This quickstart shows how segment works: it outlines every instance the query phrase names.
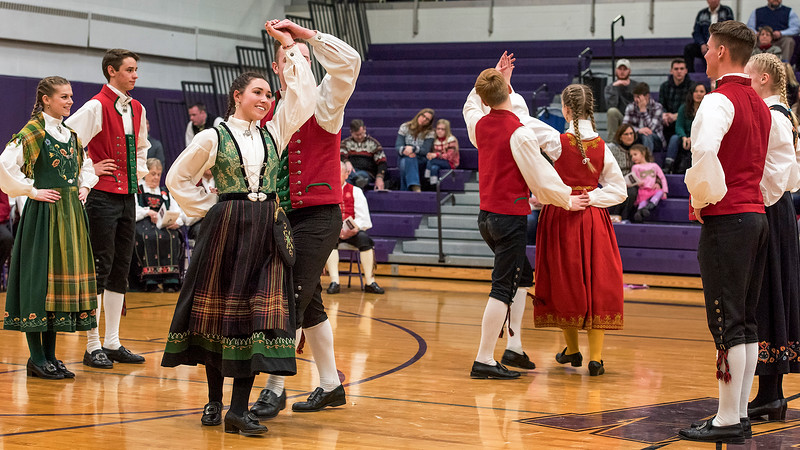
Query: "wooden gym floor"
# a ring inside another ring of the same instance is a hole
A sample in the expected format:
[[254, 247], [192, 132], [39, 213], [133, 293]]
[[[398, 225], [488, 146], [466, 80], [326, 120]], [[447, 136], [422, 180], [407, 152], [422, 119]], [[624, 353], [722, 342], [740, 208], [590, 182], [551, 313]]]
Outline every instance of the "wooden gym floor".
[[[246, 448], [256, 446], [275, 448], [519, 448], [666, 449], [715, 448], [711, 445], [676, 440], [676, 430], [716, 411], [717, 384], [714, 375], [714, 351], [705, 322], [697, 278], [626, 276], [628, 282], [685, 287], [626, 290], [625, 329], [607, 333], [604, 355], [606, 375], [589, 378], [586, 367], [561, 367], [553, 358], [564, 346], [559, 330], [533, 328], [529, 308], [523, 326], [523, 345], [538, 368], [513, 381], [473, 380], [467, 376], [479, 343], [481, 318], [490, 286], [488, 281], [466, 281], [382, 276], [377, 280], [387, 290], [385, 295], [364, 295], [357, 287], [324, 297], [334, 331], [337, 363], [347, 391], [347, 406], [315, 413], [293, 414], [290, 407], [274, 419], [265, 422], [270, 431], [260, 439], [223, 433], [222, 427], [202, 427], [199, 418], [207, 400], [203, 366], [168, 369], [159, 365], [177, 294], [129, 293], [127, 317], [122, 319], [122, 344], [147, 356], [145, 365], [116, 364], [113, 370], [91, 369], [81, 364], [86, 335], [59, 333], [57, 354], [77, 376], [73, 381], [50, 381], [26, 377], [27, 349], [23, 333], [1, 330], [0, 381], [0, 448]], [[771, 449], [797, 447], [800, 442], [800, 410], [790, 409], [787, 422], [754, 424], [754, 438], [738, 448]], [[315, 386], [316, 372], [309, 351], [298, 357], [298, 375], [287, 380], [288, 405], [306, 397]], [[785, 377], [786, 396], [800, 391], [800, 380], [794, 375]], [[250, 398], [254, 402], [267, 377], [260, 374]], [[231, 380], [227, 381], [224, 400], [229, 403]], [[505, 341], [499, 341], [495, 357], [500, 358]], [[586, 361], [586, 334], [580, 335]], [[485, 272], [467, 277], [485, 280]]]

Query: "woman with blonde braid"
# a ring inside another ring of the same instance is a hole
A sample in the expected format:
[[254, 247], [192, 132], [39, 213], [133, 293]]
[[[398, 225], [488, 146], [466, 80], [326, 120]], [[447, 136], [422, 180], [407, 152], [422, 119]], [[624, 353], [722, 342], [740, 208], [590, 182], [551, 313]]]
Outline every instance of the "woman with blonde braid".
[[[622, 264], [613, 228], [606, 208], [620, 203], [627, 197], [626, 185], [617, 161], [596, 131], [593, 113], [594, 102], [591, 90], [587, 86], [575, 84], [566, 87], [561, 94], [563, 115], [571, 124], [566, 133], [561, 135], [561, 148], [547, 153], [564, 183], [572, 187], [573, 194], [588, 193], [589, 207], [580, 211], [568, 211], [546, 205], [542, 211], [539, 220], [535, 266], [535, 303], [534, 318], [536, 327], [557, 327], [562, 328], [567, 347], [555, 356], [560, 364], [570, 363], [574, 367], [581, 367], [583, 359], [578, 346], [578, 328], [588, 331], [590, 350], [589, 374], [594, 377], [605, 372], [601, 354], [605, 330], [623, 328]], [[593, 263], [600, 260], [602, 264]]]
[[747, 405], [748, 417], [755, 418], [766, 416], [771, 420], [785, 420], [787, 405], [782, 389], [782, 375], [789, 373], [800, 373], [800, 249], [795, 211], [790, 192], [797, 189], [800, 178], [800, 168], [797, 161], [797, 120], [789, 108], [786, 90], [786, 76], [784, 66], [777, 56], [765, 53], [752, 56], [745, 68], [745, 72], [751, 77], [753, 88], [769, 107], [772, 120], [765, 166], [760, 186], [765, 206], [768, 225], [767, 257], [756, 314], [758, 329], [759, 346], [756, 373], [760, 378], [757, 396]]
[[42, 79], [38, 84], [35, 105], [29, 122], [14, 136], [0, 156], [0, 188], [10, 196], [27, 196], [29, 200], [24, 208], [14, 243], [9, 272], [3, 328], [25, 332], [30, 352], [27, 368], [27, 375], [47, 379], [62, 379], [75, 377], [55, 355], [56, 335], [58, 331], [72, 332], [89, 330], [96, 327], [97, 298], [94, 259], [88, 235], [88, 221], [83, 205], [90, 190], [98, 181], [91, 160], [87, 158], [75, 132], [63, 123], [73, 104], [71, 84], [62, 77], [53, 76]]

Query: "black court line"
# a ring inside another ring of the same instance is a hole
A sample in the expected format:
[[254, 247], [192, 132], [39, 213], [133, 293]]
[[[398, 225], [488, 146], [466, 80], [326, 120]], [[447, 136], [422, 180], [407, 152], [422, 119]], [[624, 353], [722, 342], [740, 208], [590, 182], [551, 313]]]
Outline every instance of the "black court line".
[[[179, 412], [176, 414], [171, 414], [156, 417], [114, 421], [96, 424], [78, 425], [74, 426], [0, 434], [0, 437], [5, 437], [34, 434], [80, 429], [91, 428], [112, 425], [119, 425], [123, 424], [179, 417], [195, 414], [203, 409], [201, 408], [195, 408], [185, 413], [186, 409], [170, 411], [164, 412]], [[414, 337], [418, 345], [418, 350], [411, 358], [398, 366], [370, 377], [344, 384], [344, 386], [350, 386], [360, 384], [380, 378], [395, 373], [408, 367], [421, 359], [427, 351], [427, 343], [420, 335], [409, 329], [382, 319], [369, 317], [370, 319], [399, 329]], [[368, 317], [360, 314], [343, 311], [338, 312], [353, 317]], [[124, 374], [126, 376], [131, 376], [145, 378], [153, 378], [161, 380], [166, 380], [162, 377], [158, 377]], [[306, 396], [312, 392], [302, 392], [288, 397], [286, 399]], [[137, 414], [134, 412], [119, 412], [115, 413], [102, 413], [105, 414], [116, 414], [120, 415], [131, 414]], [[0, 414], [0, 417], [14, 417], [20, 415], [8, 414]], [[92, 373], [104, 374], [104, 372], [96, 372], [92, 371]], [[119, 374], [111, 373], [111, 375], [123, 375]]]

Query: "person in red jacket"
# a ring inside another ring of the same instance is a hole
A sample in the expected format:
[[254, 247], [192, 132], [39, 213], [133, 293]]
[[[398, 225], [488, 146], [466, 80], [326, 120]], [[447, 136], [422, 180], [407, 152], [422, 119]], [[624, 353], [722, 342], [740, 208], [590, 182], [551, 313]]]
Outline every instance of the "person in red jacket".
[[145, 162], [150, 145], [147, 138], [146, 112], [143, 106], [127, 93], [135, 87], [138, 76], [137, 72], [139, 56], [130, 50], [110, 49], [103, 57], [101, 68], [108, 82], [102, 90], [64, 122], [76, 131], [81, 142], [88, 147], [88, 156], [95, 164], [95, 169], [100, 180], [86, 199], [86, 211], [89, 221], [90, 238], [96, 262], [98, 300], [97, 305], [98, 322], [103, 303], [105, 306], [105, 343], [101, 346], [98, 327], [87, 333], [87, 347], [83, 363], [91, 367], [108, 369], [113, 367], [113, 361], [124, 363], [143, 363], [145, 358], [130, 351], [120, 344], [119, 328], [134, 245], [136, 194], [139, 179], [148, 173]]
[[764, 171], [772, 117], [766, 105], [751, 86], [751, 80], [744, 72], [756, 37], [744, 24], [731, 20], [711, 25], [706, 58], [708, 77], [717, 81], [717, 88], [703, 99], [692, 125], [692, 167], [686, 172], [685, 181], [690, 194], [695, 217], [703, 224], [698, 249], [698, 258], [703, 286], [708, 324], [717, 350], [716, 369], [719, 391], [719, 404], [716, 416], [679, 432], [683, 439], [715, 442], [742, 443], [752, 434], [747, 413], [748, 400], [758, 359], [758, 344], [756, 312], [766, 260], [766, 247], [768, 227], [760, 184]]
[[[470, 373], [471, 378], [511, 379], [520, 377], [520, 372], [507, 369], [504, 364], [531, 370], [536, 367], [522, 349], [520, 340], [513, 351], [507, 348], [500, 363], [495, 360], [493, 354], [496, 342], [508, 319], [509, 340], [519, 338], [527, 291], [533, 284], [533, 271], [526, 254], [526, 239], [527, 217], [531, 210], [528, 201], [531, 190], [541, 202], [567, 208], [584, 209], [588, 201], [588, 196], [583, 195], [570, 199], [572, 189], [563, 183], [554, 169], [541, 154], [535, 133], [523, 125], [512, 110], [510, 80], [514, 61], [505, 53], [495, 69], [485, 69], [478, 77], [462, 110], [471, 143], [478, 149], [481, 172], [480, 185], [480, 209], [478, 224], [482, 236], [494, 253], [494, 266], [492, 274], [492, 287], [482, 320], [480, 346]], [[487, 115], [481, 108], [482, 103], [491, 108]]]

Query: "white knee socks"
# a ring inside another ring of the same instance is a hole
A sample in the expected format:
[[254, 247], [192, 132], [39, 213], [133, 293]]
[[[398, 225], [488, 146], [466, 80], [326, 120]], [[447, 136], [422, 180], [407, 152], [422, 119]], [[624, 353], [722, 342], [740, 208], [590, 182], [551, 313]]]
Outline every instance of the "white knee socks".
[[312, 327], [303, 329], [306, 337], [306, 341], [311, 349], [320, 377], [320, 386], [326, 392], [330, 392], [341, 384], [336, 367], [334, 356], [334, 343], [331, 324], [326, 319], [325, 321]]
[[494, 356], [494, 349], [496, 345], [498, 337], [508, 312], [508, 306], [501, 301], [490, 297], [487, 302], [482, 321], [480, 346], [475, 361], [489, 365], [497, 365]]
[[339, 284], [339, 254], [338, 249], [334, 249], [329, 256], [326, 265], [327, 270], [330, 276], [331, 282]]
[[[739, 411], [746, 365], [746, 352], [744, 343], [728, 349], [727, 359], [731, 378], [727, 383], [722, 379], [718, 380], [719, 392], [719, 403], [717, 415], [713, 422], [713, 426], [728, 426], [739, 424], [741, 415]], [[724, 361], [721, 370], [725, 371]], [[745, 404], [745, 417], [746, 415], [746, 402]], [[752, 385], [752, 375], [750, 382]]]
[[523, 353], [521, 338], [521, 331], [523, 318], [526, 305], [527, 288], [518, 288], [511, 305], [511, 314], [508, 327], [515, 332], [513, 337], [507, 330], [507, 340], [506, 349], [519, 354]]
[[104, 347], [113, 350], [117, 350], [121, 346], [119, 338], [119, 330], [124, 300], [124, 294], [107, 290], [104, 291], [105, 310], [105, 332]]
[[[270, 374], [267, 381], [265, 388], [270, 390], [279, 396], [283, 393], [285, 384], [285, 377], [278, 375]], [[299, 345], [300, 340], [303, 329], [299, 327], [296, 331], [296, 337], [295, 346]]]
[[374, 248], [369, 250], [360, 252], [360, 256], [362, 268], [364, 273], [365, 285], [369, 285], [375, 282], [374, 273]]
[[744, 378], [740, 397], [739, 410], [739, 414], [740, 418], [744, 418], [748, 417], [747, 410], [748, 401], [754, 379], [754, 376], [758, 359], [758, 343], [750, 343], [744, 345], [745, 349], [746, 363], [744, 371]]
[[96, 316], [97, 327], [91, 329], [87, 331], [87, 345], [86, 349], [89, 354], [97, 350], [100, 350], [102, 347], [99, 336], [99, 332], [100, 320], [102, 309], [102, 294], [97, 294], [97, 301]]

